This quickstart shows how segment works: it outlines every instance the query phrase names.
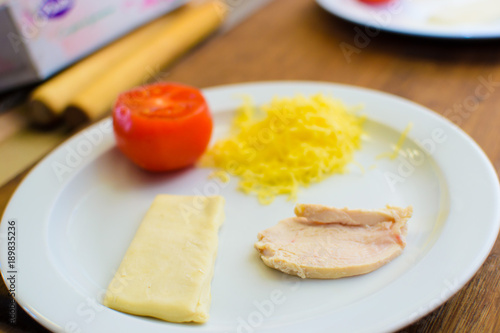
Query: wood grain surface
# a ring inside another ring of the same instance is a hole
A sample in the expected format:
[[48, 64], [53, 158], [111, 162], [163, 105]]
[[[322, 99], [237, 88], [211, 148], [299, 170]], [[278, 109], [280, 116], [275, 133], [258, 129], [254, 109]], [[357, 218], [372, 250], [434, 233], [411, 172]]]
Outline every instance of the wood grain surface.
[[[459, 41], [421, 38], [385, 33], [356, 26], [332, 16], [323, 10], [313, 0], [274, 0], [243, 23], [203, 44], [162, 75], [161, 79], [183, 82], [201, 87], [264, 80], [309, 80], [335, 82], [377, 89], [409, 99], [432, 109], [448, 118], [470, 135], [485, 151], [498, 173], [500, 169], [500, 142], [498, 138], [500, 119], [500, 44], [498, 40], [463, 40]], [[500, 241], [498, 240], [485, 263], [469, 283], [444, 304], [409, 327], [404, 328], [399, 332], [500, 332]], [[44, 332], [43, 328], [19, 310], [17, 324], [8, 325], [7, 289], [1, 285], [0, 328], [7, 332]], [[24, 172], [0, 188], [0, 212], [4, 209], [9, 198], [23, 177]], [[424, 313], [434, 306], [430, 303], [428, 308], [418, 310]]]

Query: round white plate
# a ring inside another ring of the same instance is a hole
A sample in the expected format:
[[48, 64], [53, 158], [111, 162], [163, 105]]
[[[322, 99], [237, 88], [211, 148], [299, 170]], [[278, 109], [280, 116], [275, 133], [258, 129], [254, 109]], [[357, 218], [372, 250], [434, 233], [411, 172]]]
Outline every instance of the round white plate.
[[[215, 137], [224, 136], [243, 94], [252, 96], [257, 104], [267, 103], [274, 96], [308, 95], [320, 92], [339, 98], [349, 106], [363, 104], [368, 119], [364, 127], [368, 135], [355, 158], [365, 170], [352, 163], [348, 174], [334, 176], [299, 192], [299, 202], [363, 208], [381, 208], [387, 204], [414, 207], [414, 216], [409, 222], [408, 244], [402, 255], [378, 270], [366, 275], [336, 280], [302, 280], [271, 269], [262, 263], [253, 247], [258, 232], [293, 214], [294, 203], [280, 197], [269, 206], [261, 206], [254, 197], [245, 195], [236, 190], [236, 178], [225, 184], [206, 178], [212, 170], [192, 168], [169, 174], [152, 174], [141, 171], [124, 158], [115, 146], [110, 119], [106, 119], [77, 134], [56, 149], [32, 170], [16, 191], [5, 212], [0, 228], [2, 240], [0, 261], [4, 279], [8, 277], [8, 261], [5, 240], [9, 220], [15, 220], [17, 229], [16, 262], [16, 298], [20, 305], [45, 326], [55, 331], [80, 332], [310, 332], [380, 332], [398, 329], [425, 315], [446, 300], [472, 277], [489, 253], [499, 230], [499, 184], [494, 170], [482, 150], [457, 127], [429, 110], [406, 100], [380, 92], [336, 84], [304, 82], [267, 82], [211, 88], [204, 91], [215, 118]], [[211, 319], [204, 325], [176, 324], [117, 312], [101, 305], [101, 297], [119, 264], [142, 218], [153, 199], [159, 193], [194, 195], [222, 194], [226, 199], [226, 220], [220, 232], [220, 241], [212, 288]], [[394, 160], [375, 158], [378, 154], [389, 151], [410, 121], [414, 125], [402, 150], [405, 155]]]
[[335, 15], [351, 22], [372, 28], [366, 31], [362, 28], [361, 32], [371, 38], [377, 33], [373, 28], [397, 33], [429, 37], [459, 39], [484, 39], [500, 37], [500, 5], [497, 0], [394, 0], [388, 4], [378, 5], [367, 4], [357, 0], [316, 0], [318, 4], [326, 10]]

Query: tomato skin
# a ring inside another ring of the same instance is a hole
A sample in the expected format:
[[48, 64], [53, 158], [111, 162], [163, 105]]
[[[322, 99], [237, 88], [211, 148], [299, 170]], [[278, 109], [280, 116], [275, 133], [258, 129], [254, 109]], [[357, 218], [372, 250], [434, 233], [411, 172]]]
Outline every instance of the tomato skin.
[[207, 148], [211, 136], [213, 124], [208, 106], [200, 91], [195, 88], [175, 83], [158, 83], [138, 88], [124, 93], [119, 96], [113, 109], [113, 127], [118, 148], [133, 162], [142, 168], [149, 171], [168, 171], [183, 168], [194, 164]]

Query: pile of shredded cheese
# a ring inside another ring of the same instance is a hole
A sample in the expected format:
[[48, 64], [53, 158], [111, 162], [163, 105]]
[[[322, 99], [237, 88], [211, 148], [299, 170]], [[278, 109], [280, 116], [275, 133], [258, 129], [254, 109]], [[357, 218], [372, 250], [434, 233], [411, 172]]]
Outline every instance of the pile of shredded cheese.
[[271, 103], [260, 108], [255, 107], [248, 98], [237, 111], [237, 115], [233, 121], [229, 137], [218, 141], [204, 156], [201, 162], [202, 166], [219, 168], [232, 175], [240, 177], [239, 188], [246, 193], [256, 194], [261, 204], [270, 204], [276, 195], [287, 194], [291, 200], [295, 200], [299, 186], [307, 186], [311, 183], [319, 182], [334, 173], [345, 173], [347, 164], [353, 160], [354, 151], [360, 148], [363, 118], [354, 114], [353, 110], [348, 110], [341, 101], [319, 94], [310, 97], [298, 96], [290, 98], [274, 98]]

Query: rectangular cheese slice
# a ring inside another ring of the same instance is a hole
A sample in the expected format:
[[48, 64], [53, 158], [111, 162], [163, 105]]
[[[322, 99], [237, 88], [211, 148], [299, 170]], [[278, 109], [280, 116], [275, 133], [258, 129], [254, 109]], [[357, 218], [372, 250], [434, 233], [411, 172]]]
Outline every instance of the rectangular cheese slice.
[[211, 278], [212, 279], [218, 243], [218, 231], [224, 220], [224, 198], [220, 196], [205, 197], [199, 196], [158, 195], [153, 202], [136, 233], [113, 279], [109, 285], [103, 301], [104, 305], [113, 309], [132, 314], [153, 317], [173, 322], [206, 322], [209, 316]]

